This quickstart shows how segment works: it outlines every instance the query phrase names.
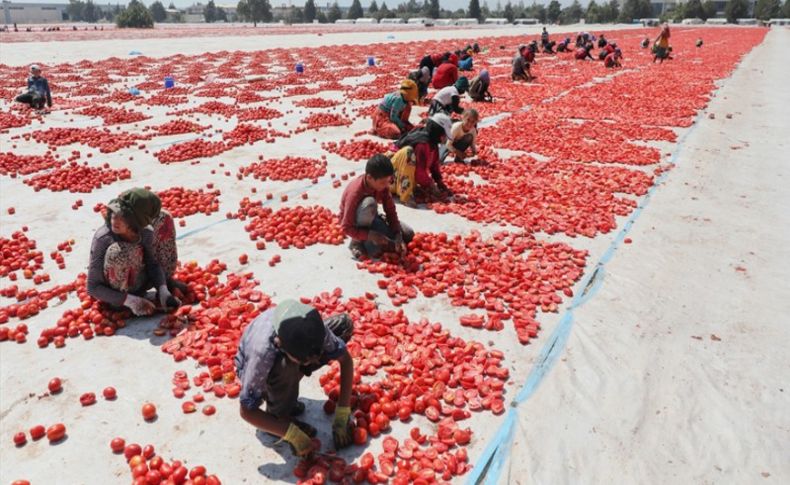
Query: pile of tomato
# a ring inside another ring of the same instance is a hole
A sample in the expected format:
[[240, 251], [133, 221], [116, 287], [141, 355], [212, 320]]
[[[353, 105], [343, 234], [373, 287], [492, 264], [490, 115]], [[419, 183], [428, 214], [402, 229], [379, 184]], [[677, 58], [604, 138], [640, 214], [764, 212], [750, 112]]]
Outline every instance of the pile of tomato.
[[247, 144], [252, 145], [257, 142], [262, 140], [268, 143], [274, 143], [276, 138], [286, 136], [278, 131], [251, 124], [243, 123], [239, 123], [234, 129], [223, 134], [223, 138], [230, 147], [235, 147]]
[[252, 175], [255, 179], [263, 181], [267, 180], [289, 181], [303, 179], [315, 179], [326, 174], [326, 170], [327, 164], [325, 160], [302, 157], [287, 157], [280, 159], [272, 159], [253, 163], [245, 167], [239, 168], [239, 173], [244, 177]]
[[199, 133], [209, 128], [207, 127], [191, 121], [180, 119], [174, 119], [156, 127], [147, 128], [160, 136], [193, 133]]
[[342, 243], [345, 237], [339, 225], [338, 217], [328, 209], [320, 206], [305, 207], [301, 206], [283, 208], [276, 211], [269, 207], [264, 207], [262, 201], [253, 201], [245, 197], [241, 202], [239, 210], [236, 215], [242, 221], [248, 220], [244, 227], [249, 234], [250, 240], [276, 241], [284, 250], [292, 246], [298, 249], [320, 243], [325, 244], [338, 245]]
[[329, 126], [348, 126], [352, 124], [351, 120], [339, 114], [323, 113], [315, 113], [308, 116], [301, 121], [303, 125], [295, 130], [298, 132], [314, 129], [318, 129]]
[[220, 194], [220, 190], [207, 190], [201, 189], [193, 190], [180, 187], [174, 187], [157, 193], [162, 203], [162, 207], [168, 211], [172, 217], [180, 218], [199, 213], [209, 215], [219, 211], [219, 202], [218, 198]]
[[186, 484], [221, 485], [221, 481], [215, 474], [209, 474], [204, 466], [198, 465], [187, 468], [181, 460], [166, 461], [162, 456], [157, 454], [153, 445], [146, 445], [142, 447], [136, 443], [127, 444], [123, 438], [118, 437], [111, 440], [110, 448], [114, 454], [122, 454], [128, 463], [133, 485], [157, 485], [161, 483], [170, 483], [175, 485]]
[[161, 163], [172, 163], [184, 161], [202, 157], [211, 157], [224, 152], [230, 149], [227, 143], [206, 141], [202, 139], [179, 143], [162, 150], [155, 152], [154, 155]]
[[143, 121], [151, 117], [135, 111], [122, 108], [114, 108], [106, 106], [91, 106], [78, 111], [77, 114], [94, 117], [99, 117], [103, 119], [105, 125], [125, 124]]
[[366, 139], [348, 141], [344, 140], [337, 142], [330, 141], [322, 143], [321, 147], [325, 150], [347, 159], [357, 161], [366, 160], [377, 154], [387, 153], [390, 149], [386, 144]]
[[274, 109], [261, 106], [238, 111], [236, 115], [239, 121], [269, 120], [281, 117], [282, 113]]
[[317, 97], [312, 98], [308, 98], [297, 101], [294, 104], [295, 106], [305, 108], [329, 108], [337, 106], [341, 103], [339, 100], [333, 100]]
[[44, 155], [18, 155], [11, 152], [0, 153], [0, 175], [8, 175], [14, 178], [18, 175], [28, 175], [40, 171], [55, 168], [61, 166], [64, 162], [54, 157], [48, 153]]
[[86, 165], [80, 165], [75, 162], [71, 162], [66, 166], [24, 180], [24, 183], [33, 187], [35, 191], [46, 189], [56, 192], [61, 191], [88, 193], [93, 190], [120, 180], [125, 180], [131, 178], [131, 172], [127, 169], [113, 169], [102, 167], [94, 167]]

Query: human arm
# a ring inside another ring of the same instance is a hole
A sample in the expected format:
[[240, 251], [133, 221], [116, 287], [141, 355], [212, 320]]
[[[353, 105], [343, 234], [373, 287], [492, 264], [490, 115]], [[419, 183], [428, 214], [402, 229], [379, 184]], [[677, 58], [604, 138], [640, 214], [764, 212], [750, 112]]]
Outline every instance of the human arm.
[[414, 153], [416, 160], [415, 173], [414, 173], [416, 185], [429, 188], [434, 186], [434, 182], [431, 176], [430, 169], [430, 164], [431, 150], [427, 143], [418, 143], [414, 148]]
[[109, 247], [114, 241], [112, 237], [106, 232], [104, 228], [100, 228], [94, 236], [91, 245], [87, 281], [87, 291], [90, 296], [100, 301], [116, 307], [120, 307], [124, 305], [124, 301], [126, 297], [126, 293], [114, 289], [107, 285], [104, 275], [104, 262], [106, 253]]
[[340, 390], [332, 428], [334, 444], [339, 448], [351, 444], [351, 434], [349, 430], [350, 402], [354, 374], [353, 361], [346, 348], [338, 360], [340, 364]]
[[386, 216], [387, 222], [391, 230], [396, 233], [401, 233], [401, 227], [392, 195], [389, 190], [387, 190], [382, 196], [382, 204], [384, 212]]
[[394, 100], [390, 107], [389, 114], [389, 120], [396, 124], [396, 125], [403, 133], [405, 125], [402, 120], [402, 114], [404, 110], [408, 107], [408, 104], [403, 100], [402, 95], [398, 94], [398, 99]]
[[451, 97], [451, 110], [457, 114], [461, 114], [465, 111], [464, 110], [460, 105], [460, 95], [456, 95]]
[[141, 240], [144, 251], [144, 259], [145, 267], [149, 280], [154, 288], [161, 291], [162, 286], [164, 286], [166, 290], [166, 279], [163, 270], [156, 257], [153, 245], [153, 231], [147, 228], [144, 228], [141, 233]]
[[340, 215], [340, 220], [341, 228], [344, 234], [353, 240], [360, 241], [366, 240], [368, 236], [368, 230], [363, 228], [359, 228], [356, 223], [356, 211], [364, 195], [361, 191], [359, 182], [355, 180], [347, 186], [341, 200]]
[[52, 106], [52, 101], [50, 88], [47, 80], [43, 78], [43, 85], [45, 92], [47, 106], [50, 107]]

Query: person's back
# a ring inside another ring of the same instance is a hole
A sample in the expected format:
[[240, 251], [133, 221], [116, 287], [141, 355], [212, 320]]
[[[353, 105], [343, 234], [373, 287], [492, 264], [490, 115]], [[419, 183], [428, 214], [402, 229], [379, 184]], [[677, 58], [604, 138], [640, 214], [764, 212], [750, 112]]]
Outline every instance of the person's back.
[[456, 65], [450, 62], [445, 62], [437, 68], [433, 78], [433, 87], [436, 89], [441, 89], [454, 83], [458, 78], [458, 69]]
[[517, 53], [514, 57], [512, 61], [512, 75], [523, 75], [525, 72], [526, 60], [521, 53]]

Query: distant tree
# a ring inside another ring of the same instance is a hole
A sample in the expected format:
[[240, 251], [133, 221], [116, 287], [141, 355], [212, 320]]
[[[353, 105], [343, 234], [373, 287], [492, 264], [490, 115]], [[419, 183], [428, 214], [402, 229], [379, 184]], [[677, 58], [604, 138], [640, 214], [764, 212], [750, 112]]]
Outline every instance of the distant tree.
[[253, 21], [254, 26], [257, 26], [257, 22], [270, 22], [272, 18], [271, 6], [268, 0], [246, 0], [249, 11], [249, 20]]
[[155, 22], [160, 23], [164, 21], [167, 17], [167, 13], [161, 1], [157, 0], [151, 4], [148, 8]]
[[778, 18], [782, 10], [782, 6], [779, 0], [757, 0], [754, 7], [754, 17], [761, 20], [768, 20], [772, 18]]
[[704, 17], [701, 19], [706, 20], [710, 18], [714, 18], [716, 16], [717, 10], [715, 3], [711, 0], [705, 0], [702, 5], [703, 9]]
[[379, 9], [376, 0], [372, 0], [372, 1], [368, 8], [368, 14], [373, 17], [375, 16]]
[[316, 19], [316, 6], [314, 0], [307, 0], [304, 6], [303, 16], [304, 18], [304, 22], [311, 23]]
[[591, 0], [588, 6], [584, 15], [585, 23], [602, 23], [601, 16], [600, 8], [595, 1], [596, 0]]
[[508, 1], [505, 6], [503, 12], [503, 16], [511, 23], [514, 21], [515, 17], [515, 11], [510, 1]]
[[696, 18], [705, 19], [705, 13], [703, 5], [701, 0], [688, 0], [684, 5], [684, 10], [685, 18]]
[[470, 18], [475, 18], [482, 21], [483, 18], [479, 0], [470, 0], [469, 5], [467, 10]]
[[227, 13], [223, 8], [219, 7], [217, 7], [215, 17], [215, 21], [218, 21], [227, 22]]
[[250, 9], [249, 5], [246, 0], [240, 0], [237, 4], [236, 13], [239, 18], [243, 20], [248, 21], [252, 20], [251, 17]]
[[339, 7], [339, 6], [336, 1], [331, 7], [327, 14], [327, 20], [329, 23], [333, 23], [337, 20], [342, 18], [342, 12]]
[[360, 0], [353, 0], [350, 9], [348, 10], [347, 17], [349, 19], [357, 19], [363, 17], [364, 15]]
[[319, 23], [327, 23], [328, 21], [326, 16], [323, 11], [319, 10], [316, 15], [316, 21], [317, 19]]
[[622, 23], [631, 23], [634, 19], [649, 18], [653, 16], [652, 7], [649, 0], [625, 0], [619, 16], [618, 21]]
[[150, 12], [142, 3], [137, 0], [131, 0], [125, 9], [120, 12], [116, 18], [116, 25], [120, 28], [153, 28], [154, 22]]
[[557, 23], [560, 18], [562, 11], [561, 5], [560, 5], [559, 1], [555, 0], [551, 0], [548, 6], [547, 13], [547, 18], [550, 23]]
[[782, 13], [781, 14], [782, 18], [790, 18], [790, 0], [785, 0], [785, 2], [782, 9]]
[[578, 0], [574, 0], [574, 2], [569, 6], [562, 10], [560, 17], [561, 23], [566, 24], [571, 24], [578, 23], [583, 14], [582, 8]]
[[612, 23], [616, 22], [619, 16], [620, 12], [619, 0], [610, 0], [609, 3], [602, 5], [601, 10], [601, 22], [605, 22]]
[[213, 0], [209, 0], [203, 11], [204, 18], [207, 23], [213, 23], [216, 19], [217, 11], [216, 6]]
[[69, 4], [66, 8], [66, 12], [68, 16], [71, 21], [81, 21], [83, 17], [83, 10], [86, 4], [80, 0], [69, 0]]
[[440, 7], [439, 0], [430, 0], [428, 3], [428, 8], [426, 12], [426, 16], [430, 18], [435, 19], [440, 18]]
[[481, 21], [491, 16], [491, 11], [490, 9], [487, 1], [484, 1], [481, 7], [481, 17], [479, 20]]
[[748, 15], [749, 5], [748, 0], [728, 0], [725, 6], [725, 13], [728, 23], [735, 23], [738, 18], [744, 18]]
[[93, 23], [97, 21], [100, 17], [101, 12], [99, 8], [90, 0], [88, 0], [84, 5], [82, 12], [82, 20], [88, 22]]
[[285, 19], [287, 23], [291, 24], [302, 23], [305, 21], [303, 9], [298, 8], [293, 8], [289, 11], [286, 19]]
[[387, 18], [393, 18], [395, 17], [395, 13], [389, 9], [386, 3], [386, 1], [384, 1], [379, 9], [377, 13], [377, 17], [378, 19]]

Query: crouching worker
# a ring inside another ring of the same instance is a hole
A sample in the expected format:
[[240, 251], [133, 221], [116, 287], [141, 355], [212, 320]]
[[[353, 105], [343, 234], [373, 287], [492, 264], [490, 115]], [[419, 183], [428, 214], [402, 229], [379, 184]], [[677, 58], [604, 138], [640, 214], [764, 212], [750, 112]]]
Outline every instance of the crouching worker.
[[[350, 248], [353, 258], [358, 259], [366, 255], [370, 257], [378, 257], [384, 252], [405, 253], [406, 245], [415, 237], [412, 229], [399, 221], [390, 188], [395, 171], [392, 163], [386, 155], [378, 154], [369, 159], [366, 164], [365, 173], [349, 183], [341, 197], [340, 210], [340, 222], [343, 233], [351, 238]], [[384, 216], [378, 214], [378, 203], [383, 206]]]
[[514, 57], [512, 63], [512, 69], [511, 78], [515, 81], [525, 81], [530, 82], [533, 78], [530, 69], [531, 62], [534, 60], [534, 52], [526, 45], [521, 45], [519, 48], [517, 53]]
[[446, 149], [441, 157], [442, 163], [449, 154], [453, 154], [455, 158], [454, 162], [463, 163], [467, 149], [470, 150], [473, 157], [477, 154], [476, 138], [477, 134], [477, 124], [479, 120], [479, 113], [474, 109], [469, 109], [463, 113], [462, 121], [456, 122], [452, 125], [451, 136], [446, 145]]
[[[95, 233], [92, 241], [86, 289], [91, 296], [114, 308], [127, 307], [136, 315], [149, 315], [158, 310], [178, 308], [181, 302], [173, 293], [184, 295], [186, 286], [172, 278], [177, 262], [177, 250], [175, 240], [175, 227], [172, 217], [162, 209], [159, 197], [146, 189], [136, 188], [123, 193], [108, 203], [104, 223]], [[146, 292], [152, 288], [157, 290], [156, 302], [146, 299]]]
[[27, 92], [21, 94], [15, 98], [15, 101], [29, 105], [33, 109], [40, 111], [44, 109], [45, 103], [47, 107], [52, 107], [52, 101], [51, 94], [47, 79], [42, 76], [39, 66], [34, 64], [30, 66], [30, 76], [27, 81]]
[[493, 102], [493, 98], [489, 91], [490, 83], [490, 77], [489, 72], [485, 69], [480, 71], [479, 75], [473, 78], [469, 88], [469, 95], [473, 101], [480, 102]]
[[410, 73], [408, 78], [416, 83], [418, 90], [418, 104], [422, 105], [424, 102], [428, 92], [428, 88], [431, 81], [431, 73], [428, 67], [423, 66], [419, 69]]
[[427, 119], [424, 127], [417, 128], [395, 143], [399, 149], [392, 157], [392, 164], [395, 170], [395, 179], [391, 187], [392, 192], [397, 195], [403, 204], [415, 206], [414, 196], [416, 192], [426, 193], [434, 197], [439, 197], [450, 194], [448, 187], [443, 183], [440, 160], [439, 147], [451, 139], [452, 121], [446, 113], [437, 113]]
[[571, 39], [566, 37], [566, 38], [557, 45], [557, 52], [570, 52], [570, 45]]
[[384, 138], [393, 139], [397, 139], [403, 134], [411, 130], [412, 126], [409, 120], [412, 104], [416, 103], [418, 98], [418, 88], [414, 81], [406, 79], [401, 82], [400, 89], [397, 91], [386, 95], [373, 114], [373, 133]]
[[467, 78], [462, 76], [452, 85], [441, 89], [433, 97], [428, 113], [430, 115], [438, 112], [449, 114], [453, 113], [460, 114], [464, 111], [460, 104], [461, 97], [467, 92], [469, 85]]
[[[305, 412], [305, 405], [298, 400], [300, 379], [335, 359], [340, 363], [340, 391], [332, 427], [335, 447], [341, 448], [351, 444], [351, 433], [349, 428], [350, 400], [353, 381], [353, 361], [345, 345], [353, 334], [353, 323], [347, 314], [336, 315], [323, 320], [317, 310], [311, 306], [292, 300], [285, 301], [261, 314], [246, 327], [241, 338], [235, 360], [237, 373], [242, 385], [240, 397], [240, 415], [244, 420], [263, 431], [276, 436], [289, 443], [295, 455], [302, 457], [310, 455], [314, 451], [312, 439], [317, 433], [316, 428], [293, 418]], [[260, 408], [265, 403], [265, 410]]]
[[608, 54], [604, 60], [605, 67], [610, 68], [622, 67], [621, 58], [622, 60], [622, 54], [621, 49], [617, 48], [610, 54]]

